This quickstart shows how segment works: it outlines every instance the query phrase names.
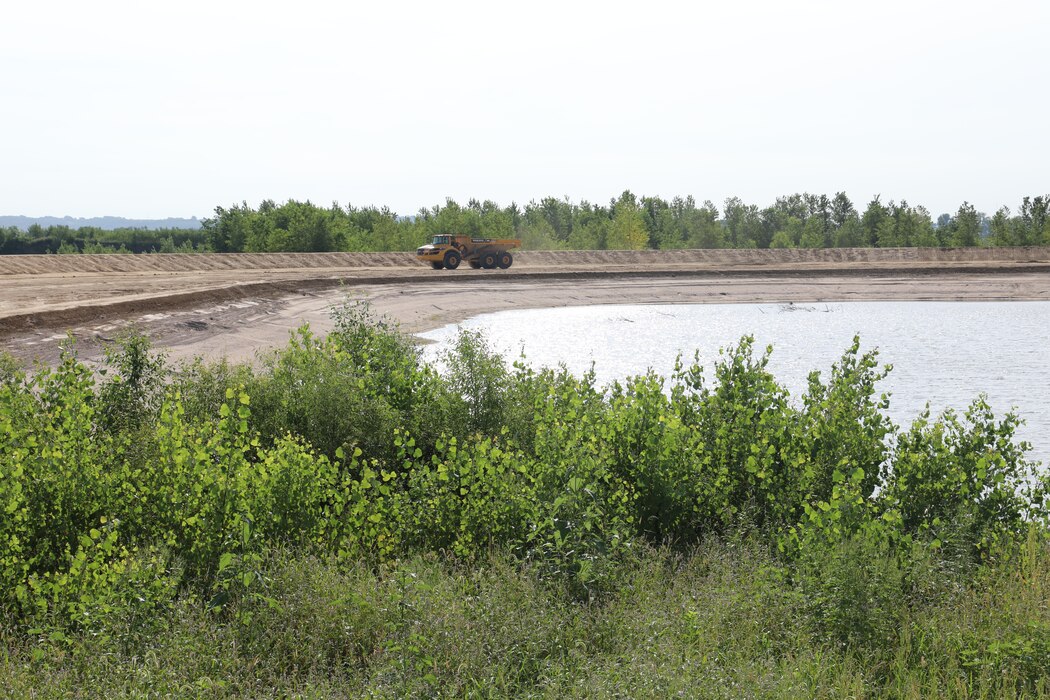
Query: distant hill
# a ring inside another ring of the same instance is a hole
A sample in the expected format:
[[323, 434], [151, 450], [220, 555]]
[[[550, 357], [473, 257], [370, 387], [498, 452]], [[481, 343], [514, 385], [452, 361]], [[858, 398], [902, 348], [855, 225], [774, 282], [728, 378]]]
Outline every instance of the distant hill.
[[196, 218], [136, 219], [109, 216], [88, 218], [74, 217], [37, 217], [15, 216], [0, 216], [0, 228], [14, 227], [26, 232], [33, 223], [45, 228], [49, 226], [66, 226], [72, 229], [77, 229], [83, 227], [94, 227], [106, 230], [132, 228], [153, 230], [160, 229], [201, 229], [201, 222]]

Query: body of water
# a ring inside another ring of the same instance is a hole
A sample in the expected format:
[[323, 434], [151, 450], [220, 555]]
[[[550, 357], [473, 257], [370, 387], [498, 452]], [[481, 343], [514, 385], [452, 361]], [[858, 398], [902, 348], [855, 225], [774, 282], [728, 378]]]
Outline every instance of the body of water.
[[[754, 335], [758, 352], [769, 344], [774, 346], [769, 369], [795, 398], [802, 396], [810, 370], [826, 374], [859, 333], [862, 351], [878, 348], [880, 362], [894, 367], [880, 389], [891, 394], [889, 414], [898, 424], [909, 425], [928, 402], [934, 415], [950, 407], [961, 413], [982, 392], [999, 417], [1012, 408], [1027, 422], [1018, 435], [1033, 444], [1032, 457], [1048, 465], [1050, 455], [1050, 302], [854, 302], [823, 304], [619, 305], [507, 311], [481, 315], [459, 325], [483, 331], [490, 344], [512, 361], [523, 355], [534, 366], [555, 366], [562, 363], [579, 375], [593, 366], [600, 385], [651, 369], [668, 378], [679, 353], [690, 361], [696, 351], [704, 368], [713, 367], [720, 348], [736, 344], [744, 334]], [[455, 325], [420, 334], [436, 343], [424, 349], [427, 358], [437, 360], [457, 333]]]

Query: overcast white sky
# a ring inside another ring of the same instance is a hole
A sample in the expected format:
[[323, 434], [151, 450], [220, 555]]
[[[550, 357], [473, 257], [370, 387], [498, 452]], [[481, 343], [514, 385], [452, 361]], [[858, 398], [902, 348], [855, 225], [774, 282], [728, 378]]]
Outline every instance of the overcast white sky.
[[451, 198], [525, 202], [548, 195], [604, 202], [626, 189], [642, 194], [721, 200], [734, 195], [764, 206], [783, 193], [846, 191], [860, 208], [874, 195], [926, 205], [935, 216], [968, 200], [986, 212], [1050, 190], [1049, 3], [1042, 0], [826, 2], [756, 0], [711, 2], [408, 2], [226, 1], [134, 2], [8, 2], [0, 13], [0, 214], [153, 217], [210, 216], [216, 206], [267, 199], [385, 205], [404, 215]]

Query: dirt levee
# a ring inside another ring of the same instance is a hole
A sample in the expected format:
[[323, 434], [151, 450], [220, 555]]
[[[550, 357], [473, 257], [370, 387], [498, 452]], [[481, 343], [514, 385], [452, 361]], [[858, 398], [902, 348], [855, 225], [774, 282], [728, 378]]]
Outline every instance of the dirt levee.
[[[896, 263], [979, 263], [1000, 262], [1023, 263], [1050, 262], [1050, 247], [1025, 247], [1021, 248], [979, 248], [805, 249], [638, 251], [515, 251], [515, 269], [588, 268], [602, 269], [612, 266], [641, 269], [679, 268], [685, 266], [709, 267], [856, 264], [882, 265]], [[0, 275], [28, 275], [134, 273], [189, 273], [265, 271], [377, 270], [401, 268], [433, 274], [418, 263], [411, 252], [384, 253], [314, 253], [95, 255], [18, 255], [0, 256]]]
[[284, 342], [290, 329], [305, 321], [322, 331], [330, 324], [328, 310], [349, 293], [370, 299], [375, 307], [401, 321], [406, 330], [417, 331], [496, 309], [611, 303], [681, 303], [898, 299], [1050, 299], [1050, 247], [1023, 248], [620, 251], [517, 251], [512, 269], [436, 271], [417, 262], [414, 253], [66, 255], [0, 256], [0, 347], [20, 357], [53, 361], [58, 341], [69, 331], [81, 341], [81, 355], [92, 355], [122, 327], [135, 323], [177, 355], [200, 354], [250, 358], [255, 352]]

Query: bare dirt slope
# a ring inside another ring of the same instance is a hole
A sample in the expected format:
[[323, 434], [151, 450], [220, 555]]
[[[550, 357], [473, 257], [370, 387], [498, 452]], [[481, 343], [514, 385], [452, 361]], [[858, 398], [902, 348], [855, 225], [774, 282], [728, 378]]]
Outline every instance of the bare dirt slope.
[[304, 322], [323, 332], [330, 326], [329, 309], [350, 294], [367, 300], [414, 332], [497, 309], [606, 303], [679, 303], [877, 299], [1050, 299], [1050, 248], [974, 249], [700, 250], [688, 251], [561, 251], [517, 252], [512, 269], [435, 271], [417, 263], [411, 253], [171, 255], [0, 256], [0, 348], [26, 359], [55, 360], [58, 342], [70, 331], [79, 341], [81, 355], [92, 357], [124, 327], [136, 324], [177, 357], [226, 355], [233, 359], [250, 359], [256, 352], [285, 342], [289, 331]]

